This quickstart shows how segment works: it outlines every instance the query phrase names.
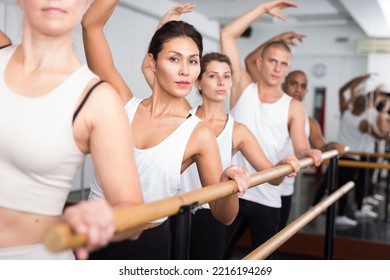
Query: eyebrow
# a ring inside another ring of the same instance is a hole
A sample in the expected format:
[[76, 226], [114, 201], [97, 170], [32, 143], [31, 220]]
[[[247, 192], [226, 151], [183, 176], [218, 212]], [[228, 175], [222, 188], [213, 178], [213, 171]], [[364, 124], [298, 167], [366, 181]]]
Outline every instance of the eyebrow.
[[[175, 51], [168, 51], [168, 53], [172, 53], [180, 56], [184, 56], [181, 52]], [[198, 54], [193, 54], [189, 55], [189, 57], [200, 57], [200, 55]]]

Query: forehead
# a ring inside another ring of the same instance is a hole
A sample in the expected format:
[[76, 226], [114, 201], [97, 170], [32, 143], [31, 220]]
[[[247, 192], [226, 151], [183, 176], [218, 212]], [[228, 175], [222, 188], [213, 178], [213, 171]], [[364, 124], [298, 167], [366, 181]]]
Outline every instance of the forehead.
[[264, 56], [266, 58], [278, 58], [281, 60], [289, 61], [291, 58], [291, 53], [281, 47], [273, 46], [271, 47], [270, 47], [265, 51]]
[[294, 73], [290, 75], [289, 75], [287, 80], [290, 81], [297, 81], [299, 83], [303, 83], [307, 84], [307, 80], [306, 75], [305, 75], [301, 73]]
[[163, 45], [162, 48], [163, 53], [164, 52], [174, 52], [179, 53], [183, 55], [193, 56], [194, 55], [199, 55], [199, 49], [197, 45], [191, 38], [187, 37], [178, 37], [167, 40]]
[[229, 63], [213, 60], [207, 64], [206, 70], [209, 71], [217, 71], [230, 72], [231, 70], [229, 65], [227, 64]]

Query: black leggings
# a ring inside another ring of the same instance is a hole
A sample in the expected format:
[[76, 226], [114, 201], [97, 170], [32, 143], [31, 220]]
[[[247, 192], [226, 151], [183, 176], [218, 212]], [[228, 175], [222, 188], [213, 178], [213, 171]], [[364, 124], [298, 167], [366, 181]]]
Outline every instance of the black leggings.
[[[278, 231], [280, 215], [280, 208], [269, 207], [264, 205], [243, 199], [239, 199], [239, 212], [233, 224], [227, 227], [227, 247], [224, 259], [230, 259], [233, 253], [234, 247], [236, 243], [249, 226], [252, 240], [252, 249], [256, 248], [275, 235]], [[266, 259], [274, 259], [276, 255], [272, 254]]]
[[293, 195], [288, 195], [290, 196], [281, 196], [282, 201], [282, 205], [281, 209], [280, 214], [279, 228], [278, 229], [279, 231], [286, 227], [290, 213], [291, 209], [292, 199]]
[[226, 226], [217, 221], [214, 217], [209, 209], [201, 209], [196, 211], [196, 213], [192, 215], [191, 233], [190, 254], [190, 259], [195, 260], [222, 260], [223, 258], [225, 248], [225, 244]]
[[157, 227], [145, 230], [137, 240], [126, 240], [112, 243], [98, 251], [94, 252], [90, 255], [90, 259], [95, 260], [165, 260], [169, 259], [169, 223], [167, 219], [164, 223]]

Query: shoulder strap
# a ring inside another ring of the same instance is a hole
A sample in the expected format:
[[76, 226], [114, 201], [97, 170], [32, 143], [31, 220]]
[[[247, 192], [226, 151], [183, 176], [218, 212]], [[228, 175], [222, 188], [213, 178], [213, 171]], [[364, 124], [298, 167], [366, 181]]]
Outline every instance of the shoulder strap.
[[0, 46], [0, 50], [1, 49], [11, 46], [13, 44], [7, 44], [9, 45]]
[[101, 80], [91, 87], [83, 99], [79, 106], [75, 112], [73, 116], [72, 124], [73, 124], [77, 116], [86, 102], [93, 90], [99, 85], [105, 81]]

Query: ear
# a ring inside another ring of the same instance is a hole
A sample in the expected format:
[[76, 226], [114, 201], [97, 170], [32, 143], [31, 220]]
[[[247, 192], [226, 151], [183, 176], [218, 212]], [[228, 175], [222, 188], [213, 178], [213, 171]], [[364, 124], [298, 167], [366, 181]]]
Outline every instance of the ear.
[[260, 71], [263, 60], [263, 59], [261, 56], [257, 58], [256, 61], [257, 70]]
[[156, 62], [152, 54], [150, 52], [148, 55], [148, 61], [150, 69], [155, 73], [156, 69]]
[[284, 81], [281, 85], [282, 90], [285, 92], [286, 92], [285, 88], [286, 90], [286, 81]]
[[201, 85], [198, 79], [195, 81], [195, 85], [199, 92], [200, 91], [202, 90]]

